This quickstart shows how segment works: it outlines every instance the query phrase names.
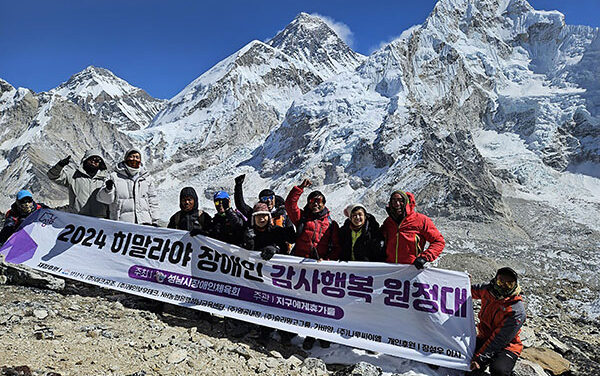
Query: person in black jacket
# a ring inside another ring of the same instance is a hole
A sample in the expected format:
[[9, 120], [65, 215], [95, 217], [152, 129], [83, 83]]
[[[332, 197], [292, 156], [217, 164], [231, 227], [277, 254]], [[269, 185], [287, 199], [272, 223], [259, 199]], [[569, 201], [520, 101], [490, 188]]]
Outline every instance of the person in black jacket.
[[17, 193], [16, 200], [11, 206], [11, 208], [6, 212], [4, 224], [3, 228], [0, 231], [0, 246], [6, 242], [14, 232], [16, 232], [24, 219], [25, 219], [34, 212], [42, 208], [48, 208], [45, 204], [37, 203], [34, 200], [30, 191], [26, 190], [22, 190]]
[[244, 229], [247, 219], [240, 211], [233, 209], [230, 205], [230, 197], [228, 193], [224, 191], [219, 191], [213, 195], [214, 202], [217, 212], [213, 218], [212, 224], [209, 236], [213, 238], [221, 241], [239, 246], [242, 246], [244, 238]]
[[254, 206], [250, 226], [247, 227], [244, 233], [244, 238], [243, 247], [247, 249], [261, 252], [261, 256], [264, 260], [268, 260], [272, 258], [274, 254], [287, 254], [287, 247], [286, 243], [294, 241], [295, 235], [294, 228], [274, 226], [272, 223], [271, 213], [265, 203], [259, 202]]
[[196, 192], [193, 187], [186, 187], [181, 190], [179, 199], [180, 203], [180, 210], [171, 217], [167, 227], [170, 228], [190, 231], [192, 236], [199, 235], [208, 235], [210, 232], [212, 220], [211, 216], [198, 208], [198, 197]]
[[[281, 227], [273, 225], [270, 211], [266, 203], [260, 202], [254, 205], [251, 221], [244, 234], [244, 240], [243, 247], [249, 250], [260, 252], [261, 258], [265, 260], [270, 260], [276, 254], [287, 254], [287, 244], [294, 241], [295, 235], [295, 231], [293, 227]], [[266, 346], [273, 328], [261, 326], [258, 341], [264, 346]], [[285, 344], [289, 343], [295, 334], [283, 331], [280, 331], [281, 342]]]
[[368, 213], [363, 205], [359, 204], [351, 204], [343, 212], [348, 218], [340, 229], [339, 236], [341, 248], [340, 260], [345, 261], [365, 261], [376, 262], [385, 260], [383, 249], [383, 238], [380, 233], [378, 223], [374, 216]]

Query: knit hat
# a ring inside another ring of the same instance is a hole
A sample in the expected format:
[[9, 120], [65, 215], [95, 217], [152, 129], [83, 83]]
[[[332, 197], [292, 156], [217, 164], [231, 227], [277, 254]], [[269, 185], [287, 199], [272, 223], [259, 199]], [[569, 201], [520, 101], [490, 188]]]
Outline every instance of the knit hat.
[[405, 204], [407, 204], [409, 201], [408, 196], [404, 191], [400, 190], [397, 190], [393, 192], [392, 193], [390, 196], [390, 201], [394, 194], [399, 194], [401, 195], [403, 199]]
[[256, 215], [265, 214], [271, 216], [271, 214], [268, 208], [267, 204], [261, 202], [254, 204], [252, 216]]
[[310, 202], [310, 200], [316, 197], [321, 196], [323, 199], [323, 204], [327, 203], [326, 202], [326, 198], [325, 197], [320, 191], [316, 190], [317, 191], [312, 191], [308, 196], [307, 200]]
[[352, 213], [353, 212], [357, 209], [358, 209], [362, 208], [366, 215], [367, 211], [366, 209], [362, 204], [356, 203], [355, 204], [351, 204], [346, 207], [343, 212], [346, 217], [350, 218]]

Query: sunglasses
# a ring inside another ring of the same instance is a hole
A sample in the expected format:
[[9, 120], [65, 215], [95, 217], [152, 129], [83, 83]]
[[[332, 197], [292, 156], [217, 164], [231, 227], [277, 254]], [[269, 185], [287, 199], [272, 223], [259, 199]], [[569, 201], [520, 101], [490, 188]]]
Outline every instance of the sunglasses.
[[504, 281], [497, 278], [495, 280], [495, 284], [499, 287], [506, 290], [510, 290], [514, 288], [516, 285], [516, 281]]
[[274, 196], [272, 195], [270, 196], [264, 196], [259, 198], [260, 201], [262, 202], [266, 202], [270, 201], [274, 199]]
[[323, 202], [323, 198], [321, 197], [315, 197], [311, 199], [310, 198], [309, 203], [314, 204], [312, 203], [317, 203], [319, 204]]
[[88, 159], [89, 162], [100, 163], [102, 162], [102, 159], [98, 157], [93, 157]]
[[19, 200], [19, 203], [32, 203], [33, 201], [34, 200], [30, 197], [26, 197]]
[[229, 200], [223, 199], [219, 199], [214, 201], [215, 206], [224, 206], [227, 202]]

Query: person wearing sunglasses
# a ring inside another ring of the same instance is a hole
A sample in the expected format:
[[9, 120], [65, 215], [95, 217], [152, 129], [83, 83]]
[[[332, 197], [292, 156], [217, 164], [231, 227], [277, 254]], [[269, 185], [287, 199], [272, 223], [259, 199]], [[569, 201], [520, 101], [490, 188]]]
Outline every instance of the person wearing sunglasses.
[[471, 290], [473, 299], [481, 299], [481, 309], [478, 315], [479, 319], [477, 330], [476, 348], [471, 364], [471, 375], [483, 375], [487, 366], [492, 376], [506, 376], [510, 375], [523, 348], [523, 345], [519, 336], [520, 330], [526, 319], [526, 315], [517, 274], [514, 270], [508, 267], [498, 269], [493, 279], [488, 284], [472, 285]]
[[12, 234], [17, 231], [23, 220], [36, 211], [42, 208], [47, 208], [47, 206], [43, 204], [35, 202], [31, 192], [27, 190], [22, 190], [17, 193], [15, 202], [12, 204], [10, 209], [6, 212], [4, 224], [3, 228], [0, 231], [0, 246], [9, 239]]
[[[271, 214], [272, 223], [276, 226], [289, 228], [289, 227], [293, 228], [293, 224], [289, 218], [285, 209], [285, 206], [282, 198], [276, 195], [272, 190], [267, 188], [260, 191], [258, 196], [259, 201], [266, 204]], [[250, 218], [254, 209], [245, 203], [243, 191], [243, 185], [245, 178], [245, 173], [235, 178], [234, 198], [235, 206], [245, 217]]]
[[104, 186], [97, 192], [97, 200], [109, 205], [109, 219], [133, 223], [158, 226], [158, 200], [154, 184], [154, 180], [142, 163], [141, 153], [137, 148], [132, 148], [125, 153], [123, 161], [119, 162], [114, 171], [104, 183]]
[[99, 151], [97, 150], [88, 150], [84, 155], [79, 166], [70, 163], [72, 159], [70, 155], [60, 160], [47, 172], [47, 176], [55, 182], [68, 188], [69, 203], [67, 211], [92, 217], [107, 218], [109, 214], [108, 205], [98, 201], [96, 196], [99, 189], [103, 187], [104, 183], [108, 176], [107, 167]]
[[[430, 218], [416, 211], [416, 203], [412, 193], [399, 190], [393, 192], [386, 208], [388, 216], [382, 224], [381, 231], [385, 241], [386, 263], [412, 264], [418, 269], [423, 269], [426, 263], [435, 260], [443, 250], [445, 246], [445, 240]], [[426, 242], [430, 245], [425, 248]]]
[[[326, 197], [319, 191], [313, 191], [308, 195], [307, 202], [303, 209], [300, 209], [297, 204], [305, 188], [312, 186], [312, 181], [305, 179], [300, 185], [294, 186], [288, 195], [285, 202], [285, 206], [289, 217], [297, 229], [297, 233], [295, 245], [292, 251], [292, 255], [299, 257], [308, 258], [319, 260], [338, 260], [341, 251], [339, 239], [339, 225], [330, 217], [330, 213], [326, 205]], [[302, 347], [306, 350], [312, 349], [316, 338], [311, 337], [306, 337]], [[328, 341], [320, 340], [321, 347], [327, 348], [330, 345]]]
[[239, 211], [231, 207], [230, 202], [230, 197], [228, 193], [224, 191], [219, 191], [214, 194], [213, 199], [217, 212], [213, 217], [211, 229], [209, 236], [227, 243], [239, 246], [243, 246], [244, 236], [244, 230], [247, 220], [245, 216]]

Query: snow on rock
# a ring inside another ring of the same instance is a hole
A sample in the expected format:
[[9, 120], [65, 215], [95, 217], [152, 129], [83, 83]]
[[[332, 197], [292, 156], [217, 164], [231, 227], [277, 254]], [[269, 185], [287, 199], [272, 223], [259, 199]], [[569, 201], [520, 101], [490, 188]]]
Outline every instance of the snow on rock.
[[164, 105], [164, 101], [153, 98], [143, 90], [133, 86], [106, 69], [90, 66], [84, 70], [74, 75], [66, 82], [50, 92], [66, 98], [79, 106], [85, 111], [98, 116], [106, 122], [115, 125], [119, 128], [132, 130], [145, 128]]

